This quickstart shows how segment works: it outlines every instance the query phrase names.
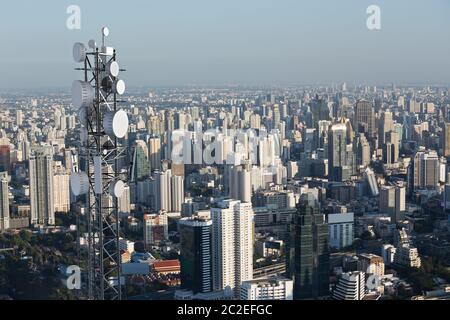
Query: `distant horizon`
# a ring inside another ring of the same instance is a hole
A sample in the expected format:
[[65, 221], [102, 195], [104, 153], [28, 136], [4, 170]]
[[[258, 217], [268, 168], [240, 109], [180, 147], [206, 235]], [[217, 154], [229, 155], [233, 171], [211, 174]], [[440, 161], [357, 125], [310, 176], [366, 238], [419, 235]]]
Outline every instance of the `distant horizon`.
[[[162, 2], [153, 0], [118, 5], [104, 1], [66, 0], [56, 2], [17, 0], [4, 3], [0, 15], [0, 41], [5, 45], [0, 62], [0, 91], [43, 88], [69, 88], [73, 80], [79, 78], [71, 55], [73, 42], [87, 43], [91, 38], [101, 43], [100, 28], [107, 25], [111, 31], [106, 43], [117, 48], [119, 64], [128, 70], [122, 76], [128, 87], [174, 87], [194, 85], [222, 86], [226, 84], [247, 85], [286, 85], [336, 83], [450, 83], [450, 21], [450, 0], [398, 0], [394, 1], [352, 0], [341, 1], [329, 0], [259, 0], [215, 2], [204, 0]], [[367, 8], [375, 4], [379, 6], [381, 14], [381, 30], [369, 30]], [[66, 23], [69, 17], [67, 7], [77, 4], [81, 12], [80, 29], [69, 29]]]

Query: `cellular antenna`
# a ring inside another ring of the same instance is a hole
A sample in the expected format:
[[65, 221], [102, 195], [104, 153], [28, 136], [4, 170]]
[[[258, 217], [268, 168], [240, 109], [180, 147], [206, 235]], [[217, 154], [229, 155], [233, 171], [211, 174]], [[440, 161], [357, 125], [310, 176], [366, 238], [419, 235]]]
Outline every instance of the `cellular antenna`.
[[119, 66], [114, 48], [105, 46], [105, 39], [109, 34], [109, 29], [105, 26], [102, 30], [102, 47], [100, 51], [95, 40], [90, 40], [87, 47], [81, 43], [76, 43], [73, 48], [73, 56], [76, 63], [81, 63], [82, 67], [75, 69], [83, 72], [83, 80], [74, 81], [72, 87], [72, 103], [74, 107], [79, 109], [78, 113], [82, 127], [80, 135], [81, 144], [80, 153], [80, 158], [83, 165], [83, 171], [72, 173], [70, 180], [72, 193], [76, 196], [86, 198], [84, 218], [87, 226], [87, 295], [90, 300], [120, 300], [122, 296], [121, 258], [119, 242], [120, 232], [118, 209], [118, 199], [122, 194], [127, 182], [128, 169], [118, 165], [126, 156], [126, 148], [122, 146], [122, 139], [126, 137], [128, 130], [128, 116], [126, 112], [118, 107], [118, 97], [125, 92], [125, 82], [118, 78], [120, 71], [124, 71]]

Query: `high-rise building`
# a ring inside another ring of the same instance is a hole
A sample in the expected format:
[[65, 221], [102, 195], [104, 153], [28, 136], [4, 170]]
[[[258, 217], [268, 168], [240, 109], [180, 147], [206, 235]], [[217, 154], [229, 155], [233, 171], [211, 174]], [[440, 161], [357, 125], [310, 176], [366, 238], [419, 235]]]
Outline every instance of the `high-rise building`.
[[29, 164], [30, 190], [31, 218], [31, 224], [41, 226], [54, 225], [55, 221], [54, 215], [55, 211], [54, 200], [53, 160], [52, 149], [50, 146], [41, 146], [33, 149], [30, 157]]
[[344, 181], [348, 179], [350, 174], [350, 169], [347, 165], [347, 126], [342, 123], [337, 123], [332, 126], [329, 132], [328, 145], [329, 150], [328, 151], [328, 171], [329, 181]]
[[150, 164], [150, 167], [152, 171], [157, 170], [161, 170], [162, 151], [161, 146], [161, 139], [158, 137], [151, 137], [148, 141], [149, 148], [148, 148]]
[[239, 297], [241, 282], [253, 279], [253, 211], [251, 203], [246, 203], [236, 200], [223, 200], [211, 208], [211, 218], [213, 222], [213, 281], [215, 290], [222, 290], [228, 287], [232, 289], [236, 298]]
[[310, 192], [301, 196], [303, 197], [297, 207], [297, 213], [293, 215], [291, 223], [289, 227], [289, 240], [287, 244], [287, 273], [294, 281], [294, 299], [305, 299], [325, 297], [329, 295], [329, 274], [330, 260], [328, 228], [324, 215], [320, 213], [319, 204], [317, 200]]
[[361, 100], [356, 103], [355, 108], [355, 115], [354, 122], [355, 128], [357, 132], [362, 132], [366, 133], [366, 137], [369, 139], [373, 138], [376, 134], [375, 119], [374, 109], [372, 103], [364, 100]]
[[384, 145], [383, 146], [383, 159], [384, 163], [389, 164], [395, 164], [398, 160], [399, 152], [400, 144], [399, 146], [399, 141], [398, 132], [394, 131], [390, 131], [386, 133], [386, 141]]
[[181, 289], [186, 290], [190, 290], [194, 294], [211, 292], [213, 288], [212, 259], [212, 220], [207, 220], [196, 218], [184, 218], [179, 221], [180, 247], [181, 281]]
[[355, 272], [343, 273], [341, 276], [333, 292], [333, 299], [338, 300], [362, 300], [365, 296], [365, 273], [360, 271], [353, 271]]
[[379, 204], [379, 212], [382, 213], [389, 214], [393, 223], [398, 222], [402, 219], [402, 215], [403, 215], [406, 209], [405, 201], [406, 195], [406, 188], [400, 184], [396, 186], [385, 186], [381, 187], [380, 193]]
[[0, 172], [9, 172], [10, 170], [11, 153], [9, 145], [0, 145]]
[[275, 278], [262, 279], [254, 280], [244, 281], [241, 286], [240, 296], [240, 300], [293, 300], [293, 281], [289, 279], [275, 277]]
[[443, 156], [446, 157], [450, 157], [450, 123], [445, 123], [443, 127], [442, 145], [443, 151]]
[[181, 212], [182, 205], [184, 202], [184, 181], [183, 177], [174, 175], [172, 176], [171, 177], [171, 208], [171, 212]]
[[335, 214], [329, 214], [328, 217], [329, 239], [330, 245], [331, 248], [340, 249], [347, 247], [352, 245], [354, 240], [354, 213], [337, 213]]
[[230, 169], [229, 188], [229, 194], [230, 198], [242, 201], [243, 202], [251, 202], [251, 193], [252, 189], [251, 180], [251, 171], [245, 166], [235, 166]]
[[135, 143], [132, 172], [131, 174], [133, 181], [139, 181], [149, 177], [150, 173], [150, 164], [148, 156], [149, 154], [147, 146], [144, 140], [136, 140]]
[[159, 214], [145, 214], [143, 217], [144, 222], [143, 225], [144, 242], [147, 247], [151, 245], [157, 244], [164, 241], [168, 239], [168, 218], [166, 213], [163, 212]]
[[10, 227], [10, 221], [9, 200], [9, 184], [8, 179], [9, 181], [8, 173], [6, 172], [0, 172], [0, 231], [4, 231]]
[[410, 172], [412, 175], [411, 181], [413, 190], [422, 189], [435, 189], [439, 186], [440, 172], [440, 163], [439, 158], [435, 150], [420, 150], [414, 155], [412, 169]]
[[54, 208], [55, 212], [59, 212], [66, 213], [70, 211], [70, 176], [62, 166], [61, 166], [54, 168], [55, 173], [53, 177], [54, 193], [53, 197], [54, 199]]
[[167, 212], [171, 212], [172, 197], [171, 188], [171, 173], [170, 169], [165, 171], [158, 171], [154, 173], [155, 181], [155, 198], [154, 209], [157, 211], [163, 210]]

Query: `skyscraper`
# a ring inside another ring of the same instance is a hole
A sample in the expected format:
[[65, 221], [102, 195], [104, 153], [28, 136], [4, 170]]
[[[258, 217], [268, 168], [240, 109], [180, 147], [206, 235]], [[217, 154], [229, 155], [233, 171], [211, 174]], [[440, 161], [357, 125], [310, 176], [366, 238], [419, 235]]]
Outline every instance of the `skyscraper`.
[[355, 108], [355, 115], [354, 122], [355, 128], [357, 132], [362, 132], [366, 133], [366, 137], [369, 139], [373, 138], [376, 134], [375, 121], [374, 109], [372, 103], [365, 100], [361, 100], [356, 103]]
[[406, 188], [403, 186], [383, 186], [381, 188], [379, 202], [379, 212], [389, 214], [393, 223], [400, 221], [402, 219], [402, 215], [406, 209], [405, 201], [406, 193]]
[[243, 201], [241, 202], [251, 202], [251, 171], [245, 166], [235, 166], [230, 169], [229, 188], [229, 194], [230, 198]]
[[149, 148], [148, 148], [150, 164], [150, 167], [152, 171], [161, 169], [161, 159], [162, 161], [161, 153], [161, 139], [158, 137], [151, 137], [148, 142]]
[[149, 154], [147, 146], [144, 140], [136, 140], [135, 145], [133, 158], [132, 177], [133, 181], [139, 181], [149, 177], [150, 173], [150, 169]]
[[235, 297], [239, 296], [241, 282], [253, 279], [253, 211], [251, 203], [246, 203], [236, 200], [225, 200], [218, 203], [211, 210], [211, 216], [213, 223], [213, 281], [215, 290], [222, 290], [229, 286], [234, 291]]
[[422, 189], [437, 189], [439, 184], [440, 172], [440, 165], [439, 158], [435, 150], [426, 150], [422, 149], [417, 152], [413, 158], [412, 169], [409, 173], [413, 175], [411, 181], [413, 190]]
[[55, 211], [54, 202], [54, 192], [53, 169], [53, 158], [51, 146], [42, 146], [34, 148], [30, 157], [29, 164], [30, 190], [31, 218], [31, 224], [41, 226], [54, 225], [55, 221], [54, 216]]
[[297, 208], [297, 213], [293, 215], [289, 230], [289, 237], [287, 253], [287, 273], [294, 281], [294, 299], [307, 299], [323, 297], [329, 295], [329, 274], [330, 262], [328, 226], [325, 220], [325, 216], [320, 213], [319, 204], [312, 194], [310, 193], [304, 195]]
[[0, 172], [6, 171], [4, 172], [9, 172], [10, 168], [10, 146], [8, 145], [0, 145]]
[[329, 132], [328, 145], [329, 150], [328, 153], [328, 171], [329, 181], [343, 181], [349, 179], [350, 169], [347, 165], [347, 129], [346, 125], [342, 123], [332, 125]]
[[212, 258], [212, 220], [205, 220], [197, 218], [184, 218], [179, 221], [180, 245], [181, 283], [181, 289], [190, 290], [193, 294], [202, 293], [207, 293], [213, 291]]
[[0, 172], [0, 231], [3, 231], [9, 228], [10, 211], [9, 210], [9, 195], [8, 176], [7, 172]]
[[445, 123], [443, 127], [443, 135], [442, 140], [443, 156], [446, 157], [450, 157], [450, 123]]

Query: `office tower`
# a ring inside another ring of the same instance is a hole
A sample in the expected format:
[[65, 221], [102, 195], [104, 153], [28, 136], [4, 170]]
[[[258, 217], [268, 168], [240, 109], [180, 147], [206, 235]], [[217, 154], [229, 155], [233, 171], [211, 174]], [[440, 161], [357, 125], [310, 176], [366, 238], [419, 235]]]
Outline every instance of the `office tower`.
[[412, 174], [411, 184], [412, 183], [413, 190], [424, 189], [435, 189], [439, 186], [440, 170], [440, 165], [439, 158], [435, 150], [424, 150], [422, 149], [417, 152], [413, 158], [412, 169], [409, 174]]
[[340, 276], [338, 283], [335, 288], [333, 292], [333, 299], [338, 300], [362, 300], [365, 296], [365, 273], [360, 271], [356, 271], [352, 272], [344, 273]]
[[391, 222], [395, 223], [400, 221], [406, 209], [405, 201], [406, 193], [406, 188], [400, 185], [398, 186], [385, 186], [381, 187], [380, 193], [379, 204], [379, 212], [382, 213], [389, 214], [391, 218]]
[[10, 163], [11, 159], [10, 150], [10, 146], [8, 145], [0, 145], [0, 172], [4, 172], [2, 171], [9, 172], [10, 170]]
[[346, 125], [342, 123], [333, 124], [329, 132], [328, 147], [329, 148], [328, 155], [328, 171], [329, 181], [344, 181], [348, 179], [350, 174], [350, 169], [347, 165], [347, 129]]
[[212, 259], [212, 235], [213, 225], [212, 220], [208, 220], [196, 218], [184, 218], [179, 220], [180, 248], [181, 280], [181, 288], [185, 290], [190, 290], [194, 294], [211, 292], [213, 288]]
[[159, 171], [155, 172], [154, 176], [155, 180], [154, 179], [155, 187], [155, 198], [154, 209], [157, 211], [163, 210], [167, 212], [171, 212], [172, 198], [171, 179], [172, 175], [171, 174], [171, 170], [164, 171]]
[[66, 213], [70, 211], [70, 176], [62, 166], [54, 167], [54, 174], [53, 178], [54, 192], [53, 196], [54, 200], [54, 208], [55, 212], [59, 212]]
[[230, 169], [229, 188], [229, 195], [231, 199], [239, 200], [243, 202], [251, 202], [252, 189], [251, 180], [251, 172], [247, 166], [234, 166]]
[[118, 197], [118, 212], [123, 215], [128, 214], [131, 212], [131, 201], [130, 188], [127, 184], [124, 188], [122, 195], [119, 199]]
[[43, 146], [34, 148], [30, 157], [29, 164], [30, 192], [31, 216], [31, 224], [41, 226], [54, 225], [55, 220], [54, 215], [55, 211], [54, 200], [53, 160], [52, 149], [50, 146]]
[[173, 175], [170, 182], [171, 184], [171, 212], [181, 212], [182, 205], [184, 202], [184, 178], [180, 176], [177, 176]]
[[253, 279], [253, 211], [251, 203], [246, 203], [236, 200], [225, 200], [216, 204], [211, 210], [211, 218], [213, 222], [213, 281], [215, 290], [222, 290], [229, 286], [232, 289], [236, 298], [239, 297], [241, 282]]
[[23, 114], [22, 110], [16, 110], [16, 125], [20, 127], [21, 125], [22, 127], [23, 119]]
[[8, 173], [6, 172], [0, 172], [0, 231], [4, 231], [10, 227], [10, 221], [9, 200], [9, 180]]
[[311, 105], [312, 119], [313, 125], [316, 126], [320, 120], [324, 120], [329, 121], [330, 119], [330, 110], [328, 107], [327, 101], [323, 98], [319, 98], [318, 94], [314, 100], [313, 100]]
[[160, 243], [168, 239], [168, 218], [166, 213], [161, 213], [159, 214], [144, 214], [143, 219], [143, 226], [144, 242], [147, 248], [152, 245]]
[[340, 250], [341, 249], [352, 245], [354, 238], [354, 213], [337, 213], [335, 214], [329, 214], [328, 217], [329, 239], [330, 247]]
[[370, 147], [370, 145], [365, 135], [361, 133], [356, 139], [355, 141], [356, 145], [355, 147], [356, 153], [356, 165], [365, 167], [369, 165], [371, 160]]
[[370, 168], [366, 168], [366, 169], [364, 172], [364, 177], [365, 181], [367, 184], [370, 195], [375, 197], [379, 195], [379, 190], [377, 181], [376, 177], [374, 173]]
[[389, 110], [385, 110], [381, 115], [379, 122], [379, 131], [378, 135], [379, 145], [382, 146], [386, 141], [386, 133], [393, 130], [393, 121], [392, 114]]
[[297, 213], [293, 215], [292, 220], [289, 226], [289, 239], [287, 245], [287, 273], [290, 278], [294, 280], [294, 299], [315, 299], [329, 295], [329, 279], [330, 257], [328, 237], [328, 226], [325, 220], [325, 216], [320, 213], [319, 203], [311, 193], [307, 193], [302, 196], [303, 197], [297, 207]]
[[298, 171], [298, 163], [295, 161], [288, 161], [287, 166], [287, 177], [288, 179], [292, 179], [297, 175]]
[[148, 151], [149, 153], [150, 167], [152, 171], [157, 170], [161, 170], [162, 151], [161, 146], [161, 139], [158, 137], [151, 137], [148, 142], [149, 146]]
[[445, 157], [450, 157], [450, 123], [445, 123], [443, 127], [442, 141], [443, 155]]
[[244, 281], [241, 286], [240, 296], [240, 300], [293, 300], [293, 281], [289, 279], [273, 277], [274, 278], [263, 279]]
[[394, 131], [390, 131], [386, 133], [386, 141], [384, 145], [383, 146], [383, 160], [385, 164], [394, 164], [398, 161], [400, 145], [399, 146], [399, 141], [398, 132]]
[[278, 104], [275, 104], [273, 108], [273, 129], [277, 129], [280, 122], [281, 117], [280, 113], [279, 106]]
[[134, 149], [133, 162], [132, 172], [131, 174], [133, 181], [139, 181], [149, 177], [150, 173], [150, 164], [148, 156], [149, 155], [147, 146], [144, 140], [136, 140]]
[[372, 103], [364, 100], [361, 100], [356, 103], [355, 108], [355, 115], [354, 122], [355, 128], [357, 132], [365, 132], [367, 139], [371, 139], [376, 136], [375, 118], [374, 109]]

